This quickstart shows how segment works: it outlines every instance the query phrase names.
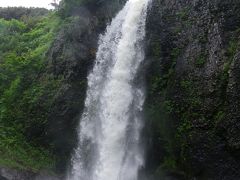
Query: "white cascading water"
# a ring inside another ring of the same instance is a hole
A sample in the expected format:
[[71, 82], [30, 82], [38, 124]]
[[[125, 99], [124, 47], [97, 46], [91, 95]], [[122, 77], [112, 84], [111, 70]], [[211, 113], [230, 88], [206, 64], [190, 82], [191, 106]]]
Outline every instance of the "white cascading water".
[[88, 75], [88, 87], [87, 96], [85, 102], [85, 109], [81, 118], [79, 129], [79, 143], [72, 159], [72, 169], [67, 180], [138, 180], [138, 170], [143, 166], [144, 161], [142, 149], [140, 145], [140, 134], [142, 127], [141, 113], [144, 100], [144, 92], [142, 87], [136, 80], [140, 64], [144, 59], [143, 42], [145, 35], [145, 25], [147, 9], [150, 0], [128, 0], [125, 6], [112, 21], [112, 23], [108, 26], [105, 34], [100, 37], [98, 50], [95, 65], [92, 72]]

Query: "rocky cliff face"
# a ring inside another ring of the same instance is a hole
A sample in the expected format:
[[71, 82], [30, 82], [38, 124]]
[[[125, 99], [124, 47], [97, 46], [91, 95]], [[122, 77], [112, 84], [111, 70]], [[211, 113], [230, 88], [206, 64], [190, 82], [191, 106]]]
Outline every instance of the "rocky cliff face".
[[240, 175], [238, 170], [240, 166], [239, 161], [239, 108], [239, 97], [238, 92], [239, 84], [238, 79], [240, 71], [238, 66], [239, 58], [240, 2], [236, 1], [214, 1], [196, 0], [192, 1], [180, 0], [154, 0], [152, 6], [149, 16], [147, 29], [148, 33], [147, 57], [148, 69], [147, 75], [148, 89], [148, 98], [146, 104], [146, 111], [147, 115], [146, 122], [147, 127], [151, 135], [148, 162], [149, 171], [151, 175], [154, 169], [157, 174], [156, 177], [167, 176], [174, 176], [185, 179], [189, 179], [194, 177], [198, 179], [238, 179]]

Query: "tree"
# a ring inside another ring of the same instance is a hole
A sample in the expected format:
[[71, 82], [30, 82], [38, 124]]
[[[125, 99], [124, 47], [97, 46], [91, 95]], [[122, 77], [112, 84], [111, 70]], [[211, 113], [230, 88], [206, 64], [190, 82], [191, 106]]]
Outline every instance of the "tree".
[[54, 9], [59, 9], [59, 2], [56, 1], [58, 0], [53, 0], [52, 4], [51, 2], [50, 5], [54, 7]]

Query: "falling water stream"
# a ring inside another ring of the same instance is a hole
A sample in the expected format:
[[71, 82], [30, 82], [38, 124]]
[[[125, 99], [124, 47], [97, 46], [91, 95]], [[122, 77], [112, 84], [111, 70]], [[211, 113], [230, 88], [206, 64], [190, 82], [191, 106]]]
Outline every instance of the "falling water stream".
[[141, 118], [141, 112], [145, 97], [141, 83], [136, 83], [137, 75], [140, 65], [144, 59], [143, 42], [145, 35], [145, 25], [147, 9], [150, 0], [128, 0], [124, 8], [120, 11], [107, 28], [105, 34], [100, 37], [96, 60], [94, 67], [88, 78], [88, 88], [84, 111], [80, 122], [78, 136], [79, 140], [77, 149], [76, 149], [72, 159], [72, 169], [68, 176], [68, 180], [138, 180], [138, 170], [144, 165], [143, 151], [141, 146], [140, 135], [143, 124]]

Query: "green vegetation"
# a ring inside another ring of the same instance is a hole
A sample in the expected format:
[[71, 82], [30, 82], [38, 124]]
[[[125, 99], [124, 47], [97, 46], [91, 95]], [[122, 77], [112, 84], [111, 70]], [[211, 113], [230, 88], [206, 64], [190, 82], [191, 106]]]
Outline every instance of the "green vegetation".
[[61, 57], [55, 59], [51, 53], [55, 47], [52, 46], [56, 37], [63, 36], [58, 32], [65, 33], [64, 37], [71, 39], [74, 30], [78, 31], [77, 27], [68, 26], [75, 23], [72, 22], [77, 20], [81, 17], [71, 16], [72, 10], [78, 8], [82, 5], [90, 5], [102, 2], [97, 0], [66, 0], [61, 3], [59, 10], [55, 12], [44, 9], [8, 8], [0, 8], [0, 155], [0, 165], [15, 168], [34, 171], [47, 170], [59, 170], [58, 168], [64, 168], [64, 165], [69, 157], [71, 146], [59, 152], [59, 142], [56, 142], [52, 134], [51, 113], [56, 109], [57, 97], [60, 88], [66, 83], [62, 74], [54, 74], [50, 61], [52, 59], [56, 60], [56, 63], [69, 57], [67, 53], [61, 54], [61, 51], [57, 56]]
[[[175, 150], [177, 145], [176, 138], [175, 139], [176, 130], [175, 126], [176, 122], [173, 122], [172, 114], [176, 112], [176, 106], [175, 101], [171, 98], [169, 98], [168, 89], [172, 87], [176, 82], [174, 82], [175, 75], [175, 67], [177, 59], [181, 56], [183, 49], [182, 47], [176, 47], [171, 49], [168, 53], [171, 60], [171, 63], [166, 64], [168, 68], [163, 71], [159, 71], [163, 65], [158, 66], [157, 65], [158, 69], [154, 70], [153, 68], [150, 78], [149, 85], [150, 89], [148, 92], [148, 97], [146, 105], [146, 115], [147, 115], [146, 119], [151, 122], [152, 126], [152, 131], [161, 141], [161, 149], [164, 153], [164, 157], [161, 161], [158, 170], [154, 173], [161, 177], [165, 175], [161, 174], [165, 171], [174, 171], [172, 172], [178, 171], [177, 167], [178, 161]], [[153, 52], [152, 53], [155, 58], [161, 58], [161, 47], [159, 42], [154, 42], [152, 45]]]
[[[229, 78], [229, 71], [235, 55], [237, 51], [238, 47], [238, 39], [231, 38], [229, 42], [226, 51], [226, 55], [227, 59], [223, 65], [223, 68], [221, 73], [219, 73], [218, 78], [220, 88], [222, 92], [222, 95], [220, 96], [224, 97], [223, 100], [225, 99], [226, 90]], [[238, 29], [236, 32], [237, 33], [239, 33]]]
[[176, 61], [176, 60], [180, 54], [181, 53], [181, 49], [179, 48], [173, 48], [170, 55], [173, 60]]
[[206, 54], [205, 56], [202, 52], [196, 59], [195, 63], [196, 67], [200, 67], [199, 68], [203, 67], [206, 61], [206, 57], [207, 59]]
[[184, 8], [176, 14], [176, 15], [179, 20], [180, 22], [181, 20], [182, 25], [186, 27], [191, 27], [193, 23], [192, 21], [193, 20], [189, 18], [190, 16], [191, 9], [187, 7], [188, 8]]
[[44, 128], [47, 122], [47, 118], [56, 90], [62, 79], [56, 79], [50, 76], [41, 76], [44, 72], [46, 68], [46, 54], [52, 43], [62, 21], [53, 13], [51, 13], [46, 16], [40, 16], [36, 17], [26, 16], [20, 20], [12, 19], [8, 20], [0, 19], [0, 106], [0, 165], [22, 169], [37, 171], [41, 169], [45, 169], [49, 170], [54, 167], [55, 158], [51, 153], [50, 147], [44, 148], [38, 145], [44, 132]]
[[[219, 91], [221, 98], [222, 101], [220, 103], [219, 102], [218, 109], [214, 115], [215, 124], [218, 125], [225, 118], [226, 114], [226, 93], [229, 80], [229, 72], [235, 55], [239, 46], [238, 41], [239, 40], [235, 38], [231, 38], [226, 49], [226, 55], [227, 59], [223, 65], [222, 73], [221, 71], [218, 75], [218, 82], [220, 91]], [[239, 35], [240, 30], [239, 29], [234, 32]]]
[[22, 20], [26, 18], [30, 19], [34, 19], [36, 18], [38, 19], [48, 14], [50, 12], [46, 9], [42, 8], [29, 8], [19, 7], [15, 7], [1, 8], [0, 6], [0, 18], [2, 18], [6, 20], [16, 19], [18, 20]]

